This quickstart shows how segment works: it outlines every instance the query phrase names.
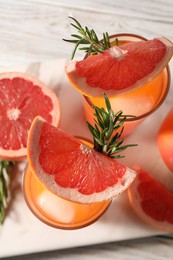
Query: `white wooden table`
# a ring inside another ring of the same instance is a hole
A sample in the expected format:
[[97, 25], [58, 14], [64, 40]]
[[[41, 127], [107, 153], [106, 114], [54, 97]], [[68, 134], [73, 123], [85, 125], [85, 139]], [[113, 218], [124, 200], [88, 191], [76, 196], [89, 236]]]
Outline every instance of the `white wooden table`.
[[[73, 16], [78, 19], [81, 23], [95, 29], [100, 37], [102, 32], [106, 30], [110, 34], [121, 32], [129, 32], [143, 35], [148, 38], [163, 35], [173, 40], [173, 0], [148, 0], [144, 1], [138, 0], [103, 0], [97, 1], [85, 0], [81, 1], [77, 0], [66, 0], [62, 1], [50, 0], [27, 0], [23, 1], [17, 0], [0, 0], [0, 70], [19, 64], [64, 58], [69, 58], [73, 47], [70, 44], [62, 42], [62, 38], [68, 38], [72, 31], [69, 25], [69, 21], [68, 16]], [[159, 260], [164, 259], [173, 259], [173, 242], [172, 238], [158, 237], [149, 238], [112, 243], [62, 250], [54, 251], [26, 256], [16, 256], [11, 259], [46, 259], [104, 259], [134, 260], [155, 259]], [[10, 249], [10, 243], [14, 242], [9, 240], [9, 251]]]

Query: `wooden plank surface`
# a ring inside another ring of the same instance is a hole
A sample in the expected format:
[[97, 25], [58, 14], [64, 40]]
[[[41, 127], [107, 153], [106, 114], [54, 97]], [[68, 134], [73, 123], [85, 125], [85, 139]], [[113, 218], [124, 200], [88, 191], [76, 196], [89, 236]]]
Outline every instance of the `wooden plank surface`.
[[140, 34], [146, 37], [151, 37], [163, 35], [173, 40], [173, 32], [172, 28], [173, 22], [173, 0], [148, 1], [132, 0], [107, 1], [73, 1], [73, 5], [70, 1], [37, 0], [33, 1], [29, 0], [24, 1], [16, 0], [0, 0], [0, 33], [1, 37], [0, 46], [0, 66], [11, 65], [59, 58], [66, 57], [70, 57], [72, 46], [63, 42], [61, 38], [68, 37], [72, 30], [69, 25], [68, 15], [76, 17], [83, 25], [87, 24], [89, 28], [94, 28], [100, 37], [102, 37], [102, 32], [107, 31], [111, 34], [122, 32], [128, 32]]

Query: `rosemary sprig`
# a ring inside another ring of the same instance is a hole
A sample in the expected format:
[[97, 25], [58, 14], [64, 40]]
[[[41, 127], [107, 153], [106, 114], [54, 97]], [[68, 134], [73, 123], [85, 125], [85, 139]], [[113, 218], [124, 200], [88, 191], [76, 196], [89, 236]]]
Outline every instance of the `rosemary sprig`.
[[[106, 107], [106, 109], [97, 107], [98, 106], [93, 106], [95, 118], [94, 120], [96, 125], [92, 126], [88, 121], [87, 124], [89, 129], [93, 137], [94, 141], [94, 149], [112, 158], [121, 158], [125, 157], [117, 153], [119, 153], [123, 151], [128, 147], [137, 146], [137, 144], [131, 144], [123, 145], [124, 140], [121, 136], [123, 132], [124, 128], [124, 126], [123, 125], [127, 118], [133, 117], [135, 116], [128, 115], [124, 115], [122, 111], [118, 111], [117, 113], [114, 113], [111, 107], [110, 101], [109, 100], [105, 93], [104, 96]], [[121, 129], [122, 130], [118, 131], [117, 130], [121, 128]]]
[[103, 33], [103, 40], [101, 41], [99, 40], [97, 35], [95, 31], [92, 29], [87, 28], [89, 27], [82, 27], [82, 26], [75, 18], [71, 17], [68, 17], [73, 20], [74, 23], [70, 23], [78, 32], [80, 34], [72, 34], [73, 39], [67, 40], [69, 39], [62, 39], [67, 42], [74, 43], [75, 45], [75, 47], [72, 53], [71, 59], [73, 59], [77, 50], [77, 48], [81, 45], [85, 46], [78, 49], [84, 51], [89, 55], [93, 54], [92, 55], [105, 52], [104, 51], [104, 50], [109, 49], [111, 45], [118, 45], [118, 41], [116, 38], [114, 42], [110, 44], [110, 39], [108, 33]]
[[9, 188], [10, 184], [10, 168], [14, 163], [9, 161], [1, 160], [0, 161], [0, 224], [4, 224], [3, 223], [5, 219], [6, 213], [6, 209], [7, 209], [10, 198], [10, 192]]

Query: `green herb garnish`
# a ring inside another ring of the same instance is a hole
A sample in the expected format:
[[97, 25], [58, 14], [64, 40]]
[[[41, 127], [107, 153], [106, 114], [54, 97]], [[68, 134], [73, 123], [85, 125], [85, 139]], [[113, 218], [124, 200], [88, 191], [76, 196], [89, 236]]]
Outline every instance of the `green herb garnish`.
[[[137, 146], [137, 144], [131, 144], [123, 145], [124, 140], [121, 136], [123, 132], [124, 128], [124, 126], [123, 125], [127, 118], [131, 118], [136, 116], [126, 115], [124, 115], [122, 111], [118, 111], [117, 113], [114, 113], [111, 107], [110, 101], [109, 100], [105, 93], [104, 96], [106, 107], [106, 109], [97, 107], [98, 106], [93, 106], [95, 118], [94, 120], [96, 125], [92, 126], [88, 121], [87, 124], [89, 129], [93, 137], [94, 141], [94, 149], [106, 155], [107, 156], [114, 158], [123, 158], [124, 156], [117, 154], [123, 151], [128, 147]], [[116, 131], [119, 130], [121, 131]]]
[[67, 40], [69, 39], [62, 39], [65, 41], [76, 44], [75, 45], [75, 47], [72, 53], [71, 59], [73, 59], [75, 55], [77, 48], [81, 45], [85, 46], [78, 49], [84, 51], [89, 55], [93, 55], [104, 52], [104, 50], [108, 49], [113, 45], [118, 45], [118, 39], [115, 39], [115, 41], [110, 43], [110, 39], [108, 33], [103, 33], [103, 40], [101, 41], [99, 40], [97, 35], [95, 31], [92, 29], [87, 28], [89, 27], [82, 27], [82, 26], [75, 18], [71, 17], [68, 17], [74, 21], [74, 23], [70, 23], [78, 32], [78, 34], [72, 34], [73, 39]]
[[4, 220], [5, 220], [6, 212], [10, 198], [10, 192], [9, 188], [10, 186], [10, 182], [11, 176], [9, 176], [10, 174], [10, 168], [14, 163], [9, 161], [1, 160], [0, 161], [0, 224], [3, 224]]

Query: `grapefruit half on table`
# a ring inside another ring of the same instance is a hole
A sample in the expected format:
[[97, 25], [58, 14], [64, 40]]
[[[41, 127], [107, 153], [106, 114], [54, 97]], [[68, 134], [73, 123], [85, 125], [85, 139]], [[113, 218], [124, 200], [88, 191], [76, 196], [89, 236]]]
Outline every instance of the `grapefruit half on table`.
[[173, 192], [164, 185], [154, 178], [148, 173], [138, 165], [134, 165], [136, 166], [132, 168], [138, 172], [137, 176], [135, 180], [129, 188], [128, 191], [129, 199], [133, 208], [135, 213], [147, 224], [159, 230], [165, 231], [173, 234]]
[[128, 168], [124, 165], [114, 159], [94, 150], [85, 143], [78, 139], [45, 121], [40, 117], [36, 117], [31, 126], [28, 137], [28, 143], [27, 147], [28, 151], [28, 163], [31, 170], [48, 189], [62, 198], [80, 203], [94, 203], [112, 198], [124, 191], [133, 181], [136, 176], [136, 172]]
[[102, 96], [104, 92], [109, 96], [113, 96], [130, 91], [143, 85], [146, 84], [157, 76], [164, 68], [167, 65], [173, 54], [173, 43], [164, 37], [149, 40], [144, 41], [144, 40], [127, 43], [119, 46], [114, 46], [106, 50], [100, 54], [88, 56], [87, 58], [80, 61], [74, 61], [67, 64], [65, 70], [70, 83], [79, 91], [83, 94], [90, 97], [98, 96]]
[[39, 115], [43, 117], [52, 124], [57, 126], [59, 122], [60, 118], [60, 107], [58, 98], [52, 90], [37, 78], [33, 76], [24, 73], [16, 72], [11, 72], [7, 73], [0, 73], [0, 124], [1, 128], [0, 133], [0, 159], [13, 160], [20, 160], [26, 158], [27, 154], [27, 148], [26, 150], [27, 142], [28, 132], [32, 122], [35, 117]]

